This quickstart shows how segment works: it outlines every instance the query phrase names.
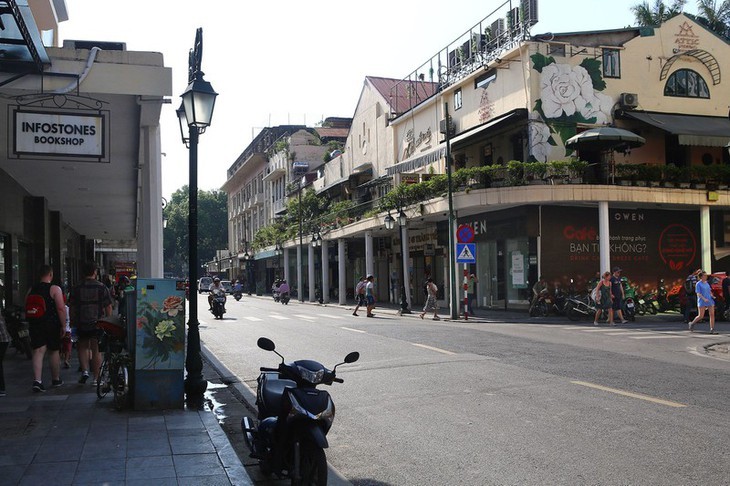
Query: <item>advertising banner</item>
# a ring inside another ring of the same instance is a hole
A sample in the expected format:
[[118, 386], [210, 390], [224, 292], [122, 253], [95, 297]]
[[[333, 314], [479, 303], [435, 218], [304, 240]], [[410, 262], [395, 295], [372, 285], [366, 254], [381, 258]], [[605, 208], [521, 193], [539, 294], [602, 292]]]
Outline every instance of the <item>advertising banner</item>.
[[[699, 241], [699, 212], [632, 209], [609, 209], [610, 259], [611, 265], [621, 267], [624, 275], [644, 290], [655, 288], [659, 279], [663, 278], [667, 284], [683, 281], [689, 273], [701, 265]], [[570, 278], [575, 279], [577, 289], [581, 290], [585, 284], [600, 272], [611, 269], [600, 269], [598, 219], [598, 209], [593, 208], [543, 207], [541, 265], [542, 272], [549, 282], [561, 282], [566, 285]]]

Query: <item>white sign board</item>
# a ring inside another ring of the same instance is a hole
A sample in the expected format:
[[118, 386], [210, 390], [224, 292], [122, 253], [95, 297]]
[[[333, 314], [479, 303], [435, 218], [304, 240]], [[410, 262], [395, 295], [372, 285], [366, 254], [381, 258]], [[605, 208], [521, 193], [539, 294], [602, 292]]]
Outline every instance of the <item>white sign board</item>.
[[104, 117], [100, 114], [91, 114], [77, 115], [66, 113], [36, 112], [30, 111], [15, 111], [14, 140], [14, 151], [16, 155], [59, 155], [100, 158], [104, 157]]

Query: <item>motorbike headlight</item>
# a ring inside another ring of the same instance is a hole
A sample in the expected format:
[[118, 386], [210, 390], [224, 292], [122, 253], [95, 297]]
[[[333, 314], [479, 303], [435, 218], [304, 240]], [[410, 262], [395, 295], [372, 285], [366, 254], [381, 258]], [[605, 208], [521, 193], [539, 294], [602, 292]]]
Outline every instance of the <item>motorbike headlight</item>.
[[316, 371], [312, 371], [302, 366], [297, 366], [298, 371], [301, 377], [308, 382], [316, 385], [322, 383], [325, 371], [322, 369]]
[[327, 406], [323, 411], [317, 414], [313, 414], [300, 405], [293, 394], [289, 394], [289, 397], [291, 405], [291, 409], [289, 413], [289, 418], [292, 418], [298, 415], [302, 415], [313, 420], [324, 420], [330, 427], [334, 419], [335, 413], [335, 408], [331, 399], [328, 399]]

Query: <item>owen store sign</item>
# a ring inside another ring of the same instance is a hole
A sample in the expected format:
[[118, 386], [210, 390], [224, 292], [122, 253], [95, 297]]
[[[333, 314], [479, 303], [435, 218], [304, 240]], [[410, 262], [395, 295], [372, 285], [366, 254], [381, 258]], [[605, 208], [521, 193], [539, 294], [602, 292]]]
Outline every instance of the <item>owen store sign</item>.
[[101, 114], [73, 114], [65, 112], [23, 111], [14, 111], [13, 152], [15, 156], [24, 156], [31, 155], [85, 157], [101, 159], [105, 157], [105, 117]]

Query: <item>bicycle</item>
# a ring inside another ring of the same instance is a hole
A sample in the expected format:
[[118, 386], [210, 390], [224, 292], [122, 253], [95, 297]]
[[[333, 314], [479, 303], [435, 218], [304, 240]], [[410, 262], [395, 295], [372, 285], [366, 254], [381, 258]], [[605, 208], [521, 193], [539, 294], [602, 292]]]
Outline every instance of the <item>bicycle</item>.
[[100, 330], [100, 347], [103, 351], [104, 356], [97, 382], [97, 399], [103, 399], [109, 392], [113, 392], [114, 405], [117, 410], [127, 407], [129, 392], [129, 367], [131, 363], [131, 357], [127, 351], [125, 342], [126, 336], [126, 326], [117, 319], [104, 318], [107, 320], [101, 320], [96, 324]]

